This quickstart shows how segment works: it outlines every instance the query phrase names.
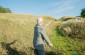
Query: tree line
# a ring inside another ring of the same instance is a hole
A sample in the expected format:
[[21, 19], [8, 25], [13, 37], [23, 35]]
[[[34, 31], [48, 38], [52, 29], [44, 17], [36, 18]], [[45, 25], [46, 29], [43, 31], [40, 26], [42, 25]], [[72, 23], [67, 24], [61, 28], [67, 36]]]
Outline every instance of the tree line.
[[0, 13], [12, 13], [12, 12], [9, 8], [5, 8], [1, 6], [0, 7]]

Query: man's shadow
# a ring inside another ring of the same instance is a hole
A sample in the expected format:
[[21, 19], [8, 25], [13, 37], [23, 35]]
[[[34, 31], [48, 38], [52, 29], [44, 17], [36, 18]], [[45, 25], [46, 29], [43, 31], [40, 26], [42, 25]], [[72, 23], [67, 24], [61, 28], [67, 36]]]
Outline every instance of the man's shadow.
[[25, 53], [24, 52], [20, 52], [15, 49], [13, 49], [10, 45], [14, 44], [16, 41], [15, 39], [13, 42], [9, 43], [1, 42], [1, 45], [3, 49], [7, 50], [7, 54], [10, 55], [24, 55]]

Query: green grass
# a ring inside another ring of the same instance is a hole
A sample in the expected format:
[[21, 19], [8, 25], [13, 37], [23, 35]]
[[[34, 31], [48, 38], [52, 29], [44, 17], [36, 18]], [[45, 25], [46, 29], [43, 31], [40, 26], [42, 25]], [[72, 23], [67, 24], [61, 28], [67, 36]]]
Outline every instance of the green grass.
[[[64, 24], [59, 25], [57, 29], [57, 33], [59, 33], [60, 34], [62, 39], [64, 39], [62, 40], [63, 41], [63, 44], [60, 43], [62, 48], [65, 48], [65, 52], [67, 53], [65, 55], [71, 55], [71, 54], [75, 53], [79, 55], [84, 55], [85, 53], [84, 52], [85, 52], [85, 47], [84, 46], [85, 46], [84, 42], [85, 43], [85, 40], [84, 40], [85, 39], [84, 36], [85, 36], [85, 30], [84, 29], [85, 24], [83, 22], [71, 22], [70, 24], [69, 22], [66, 23]], [[72, 29], [63, 29], [68, 27]], [[75, 33], [78, 33], [75, 35]], [[69, 30], [70, 30], [70, 31]], [[69, 32], [68, 32], [69, 31]], [[77, 32], [76, 31], [77, 31]], [[57, 35], [58, 36], [58, 35]], [[57, 38], [56, 38], [57, 39]], [[64, 44], [64, 45], [63, 45]], [[63, 51], [62, 52], [63, 52]]]

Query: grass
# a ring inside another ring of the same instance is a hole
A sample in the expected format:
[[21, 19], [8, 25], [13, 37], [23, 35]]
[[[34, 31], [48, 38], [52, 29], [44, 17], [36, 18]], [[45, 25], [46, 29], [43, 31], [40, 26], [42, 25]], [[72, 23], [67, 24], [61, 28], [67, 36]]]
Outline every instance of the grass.
[[[15, 14], [11, 14], [7, 13], [7, 14], [2, 13], [1, 15], [0, 13], [0, 43], [3, 42], [9, 43], [15, 40], [18, 40], [12, 45], [11, 46], [12, 48], [16, 48], [18, 51], [24, 51], [25, 52], [29, 55], [33, 55], [33, 54], [32, 51], [33, 53], [32, 47], [33, 49], [33, 44], [32, 46], [33, 42], [33, 36], [34, 32], [32, 31], [34, 31], [34, 27], [36, 23], [36, 19], [40, 17], [40, 16], [25, 15]], [[44, 19], [46, 24], [49, 20], [51, 22], [51, 24], [48, 28], [47, 26], [47, 32], [48, 36], [52, 37], [54, 36], [50, 35], [54, 33], [52, 32], [55, 27], [56, 22], [53, 20], [48, 19], [48, 20]], [[5, 50], [1, 47], [1, 43], [0, 45], [0, 49], [1, 51], [0, 52], [2, 52], [2, 50]]]
[[[5, 13], [7, 14], [1, 13], [0, 16], [0, 43], [3, 42], [9, 43], [15, 40], [18, 40], [12, 45], [11, 46], [12, 48], [18, 50], [16, 51], [21, 51], [26, 53], [28, 55], [34, 55], [33, 42], [32, 44], [33, 40], [33, 36], [34, 32], [33, 34], [34, 27], [36, 23], [36, 19], [40, 17], [43, 17], [44, 19], [44, 24], [50, 21], [51, 22], [50, 26], [49, 26], [46, 28], [47, 34], [49, 37], [54, 46], [52, 47], [48, 47], [48, 46], [45, 42], [45, 50], [47, 54], [48, 55], [57, 55], [55, 54], [60, 55], [70, 55], [76, 53], [77, 55], [77, 53], [82, 55], [82, 54], [84, 55], [85, 53], [84, 54], [85, 50], [84, 52], [85, 47], [83, 46], [85, 46], [84, 43], [85, 41], [83, 40], [80, 41], [75, 39], [69, 38], [68, 36], [64, 36], [60, 35], [58, 30], [57, 27], [57, 26], [62, 25], [63, 22], [61, 21], [56, 20], [58, 21], [54, 20], [56, 19], [50, 19], [53, 17], [49, 18], [47, 15], [46, 17], [42, 16], [37, 16], [27, 15], [23, 14], [25, 15], [19, 14], [13, 14]], [[6, 53], [5, 49], [2, 48], [1, 43], [0, 46], [0, 55], [2, 55]]]
[[[59, 28], [57, 29], [59, 34], [63, 36], [62, 37], [65, 44], [66, 43], [66, 45], [64, 45], [64, 47], [66, 51], [64, 52], [68, 53], [68, 55], [73, 53], [76, 52], [76, 54], [83, 55], [85, 54], [84, 51], [85, 53], [85, 47], [83, 46], [85, 46], [84, 42], [85, 42], [84, 38], [85, 40], [84, 35], [85, 37], [85, 32], [84, 28], [85, 24], [82, 22], [73, 22], [69, 23], [70, 22], [66, 23], [57, 27]], [[68, 29], [69, 26], [70, 29]], [[66, 55], [67, 55], [67, 54], [66, 53]]]

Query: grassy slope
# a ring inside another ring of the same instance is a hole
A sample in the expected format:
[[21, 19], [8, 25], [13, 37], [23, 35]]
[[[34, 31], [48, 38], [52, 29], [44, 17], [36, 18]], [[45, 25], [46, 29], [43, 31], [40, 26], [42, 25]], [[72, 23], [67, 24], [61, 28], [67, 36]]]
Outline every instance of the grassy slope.
[[[40, 17], [40, 16], [25, 15], [15, 14], [0, 14], [0, 42], [4, 42], [8, 43], [12, 42], [12, 41], [17, 39], [16, 44], [15, 42], [12, 46], [11, 44], [11, 47], [15, 48], [20, 51], [24, 51], [28, 53], [30, 55], [28, 52], [29, 50], [29, 52], [31, 51], [27, 48], [30, 47], [32, 47], [32, 43], [33, 39], [32, 41], [33, 37], [33, 32], [34, 26], [36, 23], [36, 19]], [[55, 27], [56, 22], [52, 20], [48, 19], [50, 20], [45, 19], [45, 23], [49, 21], [51, 21], [51, 25], [47, 28], [47, 32], [48, 36], [53, 37], [52, 34], [53, 36], [53, 30]], [[0, 44], [0, 47], [1, 53], [3, 49], [2, 48]]]
[[[15, 43], [12, 45], [10, 46], [13, 48], [15, 48], [19, 51], [23, 51], [27, 53], [29, 55], [35, 55], [33, 53], [32, 46], [33, 32], [34, 26], [36, 22], [36, 19], [40, 17], [40, 16], [25, 15], [17, 14], [0, 14], [0, 43], [3, 42], [9, 43], [12, 42], [12, 41], [17, 39], [16, 43]], [[53, 48], [48, 47], [45, 43], [45, 47], [46, 45], [45, 50], [49, 52], [47, 52], [48, 55], [52, 54], [52, 55], [57, 52], [61, 55], [62, 55], [61, 53], [63, 53], [63, 55], [65, 55], [70, 55], [74, 52], [76, 51], [69, 51], [67, 50], [71, 50], [79, 47], [79, 45], [82, 41], [78, 43], [78, 42], [74, 40], [67, 37], [62, 37], [61, 34], [60, 36], [56, 30], [56, 26], [62, 24], [60, 23], [59, 22], [52, 19], [46, 19], [44, 18], [45, 21], [43, 22], [46, 23], [49, 21], [51, 21], [50, 27], [49, 25], [46, 30], [47, 30], [47, 33], [50, 38], [50, 39], [52, 42], [54, 46]], [[0, 44], [0, 52], [3, 53], [1, 52], [5, 53], [4, 52], [3, 50], [4, 50], [1, 46]]]

